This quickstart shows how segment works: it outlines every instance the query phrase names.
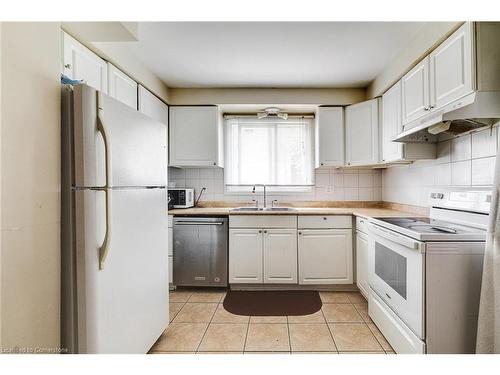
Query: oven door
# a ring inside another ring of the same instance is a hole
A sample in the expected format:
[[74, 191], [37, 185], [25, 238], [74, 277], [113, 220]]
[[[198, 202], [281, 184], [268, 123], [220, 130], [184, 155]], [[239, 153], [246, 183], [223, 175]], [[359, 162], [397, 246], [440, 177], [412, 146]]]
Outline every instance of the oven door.
[[370, 286], [409, 328], [420, 338], [424, 339], [424, 290], [425, 244], [370, 222], [369, 248], [370, 252], [369, 281]]

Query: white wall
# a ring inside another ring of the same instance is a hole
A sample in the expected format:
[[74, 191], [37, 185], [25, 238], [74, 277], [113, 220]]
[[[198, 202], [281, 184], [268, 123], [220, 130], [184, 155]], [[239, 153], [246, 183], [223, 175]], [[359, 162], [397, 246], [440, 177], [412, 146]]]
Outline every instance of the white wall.
[[302, 89], [294, 88], [282, 89], [266, 88], [262, 89], [254, 88], [170, 88], [170, 100], [169, 104], [190, 104], [194, 105], [203, 104], [272, 104], [278, 105], [283, 104], [347, 105], [365, 100], [365, 89], [357, 88], [350, 88], [326, 89], [320, 88]]
[[[290, 202], [299, 201], [380, 201], [382, 193], [382, 175], [379, 170], [363, 169], [316, 169], [315, 186], [312, 192], [287, 194], [279, 193], [268, 194], [268, 202], [274, 200]], [[196, 197], [203, 186], [208, 189], [203, 193], [201, 201], [222, 201], [248, 203], [256, 197], [251, 194], [238, 194], [225, 192], [223, 169], [201, 168], [189, 168], [185, 169], [177, 168], [169, 168], [169, 181], [176, 183], [176, 187], [185, 187], [194, 188]], [[258, 192], [257, 198], [262, 206], [263, 201]]]
[[50, 348], [59, 346], [60, 262], [59, 228], [60, 222], [60, 25], [56, 23], [3, 23], [1, 33], [0, 73], [1, 81], [0, 99], [1, 135], [1, 233], [0, 306], [1, 348]]
[[392, 59], [390, 64], [381, 71], [367, 89], [367, 97], [372, 98], [381, 95], [395, 83], [430, 51], [445, 39], [464, 22], [427, 22], [422, 27], [408, 43], [405, 48]]
[[384, 171], [382, 179], [383, 189], [382, 197], [384, 201], [421, 206], [428, 206], [428, 197], [431, 190], [436, 188], [465, 187], [492, 187], [495, 158], [498, 147], [498, 125], [492, 129], [487, 129], [450, 140], [438, 143], [438, 156], [437, 160], [416, 162], [411, 165], [392, 167]]

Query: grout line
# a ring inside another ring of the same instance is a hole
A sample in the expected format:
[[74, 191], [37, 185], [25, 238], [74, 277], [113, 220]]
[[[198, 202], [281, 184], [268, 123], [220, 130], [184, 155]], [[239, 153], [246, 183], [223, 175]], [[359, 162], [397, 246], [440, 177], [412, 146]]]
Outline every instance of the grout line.
[[[387, 354], [387, 350], [383, 347], [382, 343], [377, 337], [373, 331], [368, 324], [369, 323], [365, 323], [372, 334], [375, 338], [376, 340], [379, 344], [384, 352]], [[381, 332], [382, 336], [384, 335]], [[378, 330], [378, 327], [377, 328]]]
[[385, 350], [379, 341], [376, 336], [370, 328], [366, 322], [364, 324], [375, 339], [375, 340], [379, 345], [383, 353], [386, 354]]
[[290, 325], [289, 321], [288, 316], [286, 316], [286, 320], [288, 336], [289, 340], [289, 352], [292, 353], [291, 337], [290, 334]]
[[247, 341], [249, 329], [250, 323], [250, 317], [251, 319], [250, 315], [247, 323], [247, 328], [245, 338], [243, 349], [243, 353], [245, 353]]
[[333, 334], [330, 328], [330, 324], [327, 320], [325, 315], [324, 314], [322, 307], [321, 310], [322, 314], [327, 326], [328, 330], [333, 341], [335, 347], [335, 351], [339, 354], [339, 350], [335, 339]]
[[217, 305], [213, 312], [209, 322], [208, 322], [207, 326], [199, 343], [195, 352], [196, 353], [200, 352], [199, 351], [199, 349], [209, 328], [212, 322], [214, 316], [217, 310], [218, 306], [218, 303]]

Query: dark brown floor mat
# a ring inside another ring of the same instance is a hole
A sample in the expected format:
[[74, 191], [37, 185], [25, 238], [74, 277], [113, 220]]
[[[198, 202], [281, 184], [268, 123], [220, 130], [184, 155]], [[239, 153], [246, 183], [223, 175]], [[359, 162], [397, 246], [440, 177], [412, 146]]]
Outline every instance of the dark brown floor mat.
[[321, 309], [322, 303], [318, 291], [228, 291], [224, 300], [223, 305], [226, 310], [237, 315], [260, 316], [293, 316], [313, 314]]

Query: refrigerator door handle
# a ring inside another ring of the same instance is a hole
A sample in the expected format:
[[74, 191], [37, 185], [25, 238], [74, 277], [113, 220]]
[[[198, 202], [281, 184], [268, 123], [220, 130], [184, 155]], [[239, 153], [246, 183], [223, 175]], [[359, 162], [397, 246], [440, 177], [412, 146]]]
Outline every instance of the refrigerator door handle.
[[97, 128], [103, 138], [105, 149], [105, 171], [106, 181], [103, 189], [105, 193], [105, 214], [106, 230], [103, 243], [99, 249], [99, 269], [104, 270], [104, 263], [108, 254], [111, 241], [111, 192], [111, 173], [112, 169], [111, 164], [111, 149], [105, 126], [102, 117], [102, 95], [99, 91], [97, 94]]

